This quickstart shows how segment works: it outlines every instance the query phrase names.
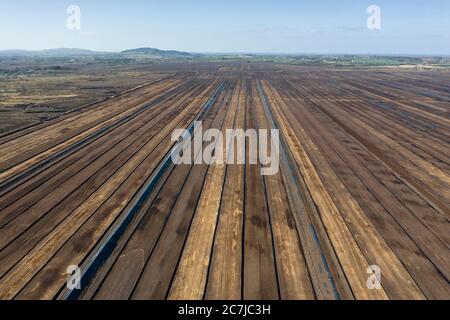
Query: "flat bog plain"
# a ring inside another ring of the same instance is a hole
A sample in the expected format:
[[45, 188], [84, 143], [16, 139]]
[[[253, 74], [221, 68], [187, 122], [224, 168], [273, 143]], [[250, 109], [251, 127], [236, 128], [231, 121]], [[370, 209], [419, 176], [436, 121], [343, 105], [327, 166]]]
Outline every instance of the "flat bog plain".
[[[232, 62], [193, 62], [162, 64], [152, 67], [153, 75], [134, 88], [99, 102], [64, 113], [60, 116], [0, 136], [0, 299], [359, 299], [450, 299], [450, 112], [450, 75], [448, 70], [425, 70], [390, 68], [344, 69], [236, 61]], [[279, 170], [276, 175], [260, 175], [260, 164], [192, 164], [174, 165], [168, 158], [175, 144], [170, 137], [175, 129], [191, 127], [194, 121], [202, 121], [204, 129], [278, 129], [280, 133]], [[71, 288], [69, 270], [75, 266], [80, 271], [81, 283]]]

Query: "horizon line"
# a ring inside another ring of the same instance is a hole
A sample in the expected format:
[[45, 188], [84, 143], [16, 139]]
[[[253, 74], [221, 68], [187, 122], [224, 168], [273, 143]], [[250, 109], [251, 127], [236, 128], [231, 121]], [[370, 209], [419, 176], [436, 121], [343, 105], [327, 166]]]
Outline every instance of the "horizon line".
[[379, 53], [361, 52], [357, 53], [353, 52], [342, 53], [306, 52], [262, 52], [254, 51], [256, 52], [248, 51], [190, 51], [175, 49], [163, 49], [155, 47], [143, 46], [142, 47], [130, 48], [117, 51], [107, 51], [73, 47], [58, 47], [42, 49], [20, 49], [16, 48], [0, 49], [0, 52], [11, 51], [22, 51], [33, 52], [57, 50], [62, 50], [66, 49], [71, 50], [77, 50], [90, 51], [94, 53], [117, 54], [130, 50], [150, 48], [165, 51], [175, 51], [193, 54], [214, 55], [222, 55], [226, 54], [231, 55], [241, 55], [245, 54], [250, 55], [283, 55], [287, 56], [318, 55], [328, 56], [337, 55], [343, 56], [354, 55], [359, 56], [363, 55], [374, 56], [393, 56], [400, 57], [398, 56], [409, 57], [434, 57], [438, 56], [443, 57], [450, 57], [450, 53]]

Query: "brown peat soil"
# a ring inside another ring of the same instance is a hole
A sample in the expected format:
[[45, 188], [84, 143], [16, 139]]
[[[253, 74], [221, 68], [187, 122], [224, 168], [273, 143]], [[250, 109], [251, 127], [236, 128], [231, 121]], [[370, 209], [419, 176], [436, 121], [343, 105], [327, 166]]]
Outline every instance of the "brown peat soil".
[[[163, 64], [134, 74], [113, 79], [106, 75], [97, 81], [102, 88], [138, 88], [35, 125], [0, 137], [0, 299], [61, 299], [71, 297], [82, 299], [450, 299], [450, 151], [450, 79], [448, 71], [437, 71], [388, 69], [348, 70], [245, 62], [222, 63], [179, 63]], [[280, 129], [280, 171], [272, 176], [260, 175], [260, 164], [172, 165], [162, 168], [174, 145], [170, 138], [174, 129], [190, 127], [194, 120], [202, 120], [204, 128], [229, 129]], [[54, 87], [50, 90], [38, 84], [29, 97], [84, 95], [81, 90]], [[66, 288], [67, 268], [72, 265], [80, 266], [84, 276], [81, 291], [76, 293]], [[368, 286], [371, 268], [381, 270], [380, 288]]]

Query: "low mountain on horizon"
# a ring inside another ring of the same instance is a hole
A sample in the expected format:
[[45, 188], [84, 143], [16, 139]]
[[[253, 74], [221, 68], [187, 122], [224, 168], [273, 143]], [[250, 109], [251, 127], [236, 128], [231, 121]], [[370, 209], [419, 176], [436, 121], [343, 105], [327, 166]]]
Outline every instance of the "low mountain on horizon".
[[110, 56], [130, 58], [151, 58], [155, 59], [170, 58], [187, 58], [197, 56], [187, 52], [172, 50], [162, 50], [155, 48], [145, 47], [143, 48], [129, 49], [118, 53], [116, 52], [104, 52], [75, 48], [62, 48], [39, 50], [22, 50], [18, 49], [0, 50], [0, 57], [39, 57], [37, 58], [46, 57], [80, 57], [103, 56], [109, 57]]
[[145, 48], [140, 48], [125, 50], [120, 53], [126, 56], [149, 56], [157, 58], [161, 58], [168, 57], [173, 58], [182, 57], [186, 58], [195, 56], [192, 54], [187, 52], [172, 50], [163, 50], [155, 48], [147, 47], [143, 47]]
[[22, 50], [18, 49], [4, 50], [0, 50], [0, 56], [6, 56], [11, 57], [15, 56], [22, 57], [71, 57], [88, 56], [110, 54], [108, 53], [76, 48], [54, 48], [56, 49], [34, 50]]

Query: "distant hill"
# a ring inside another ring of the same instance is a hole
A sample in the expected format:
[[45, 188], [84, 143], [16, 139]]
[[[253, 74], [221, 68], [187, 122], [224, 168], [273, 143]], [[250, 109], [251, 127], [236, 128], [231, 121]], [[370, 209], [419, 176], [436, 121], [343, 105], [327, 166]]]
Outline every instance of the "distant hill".
[[74, 48], [56, 48], [58, 49], [34, 50], [0, 50], [0, 56], [7, 57], [11, 57], [15, 56], [20, 57], [70, 57], [89, 56], [109, 54], [109, 53], [93, 51], [89, 50]]
[[57, 49], [53, 49], [43, 50], [43, 53], [48, 55], [69, 56], [73, 56], [92, 55], [97, 55], [110, 54], [107, 52], [101, 52], [83, 49], [73, 48], [61, 48]]
[[193, 57], [194, 55], [190, 53], [186, 52], [179, 51], [173, 50], [162, 50], [155, 48], [147, 47], [145, 48], [139, 48], [122, 51], [121, 54], [127, 56], [127, 57], [132, 56], [130, 57], [142, 56], [158, 58], [180, 58], [185, 57], [183, 58]]
[[94, 57], [99, 56], [115, 58], [140, 58], [153, 59], [176, 58], [188, 58], [198, 56], [187, 52], [172, 50], [162, 50], [155, 48], [145, 47], [147, 48], [139, 48], [126, 50], [118, 53], [108, 52], [101, 52], [82, 49], [74, 48], [64, 48], [41, 50], [0, 50], [0, 57], [73, 57]]

